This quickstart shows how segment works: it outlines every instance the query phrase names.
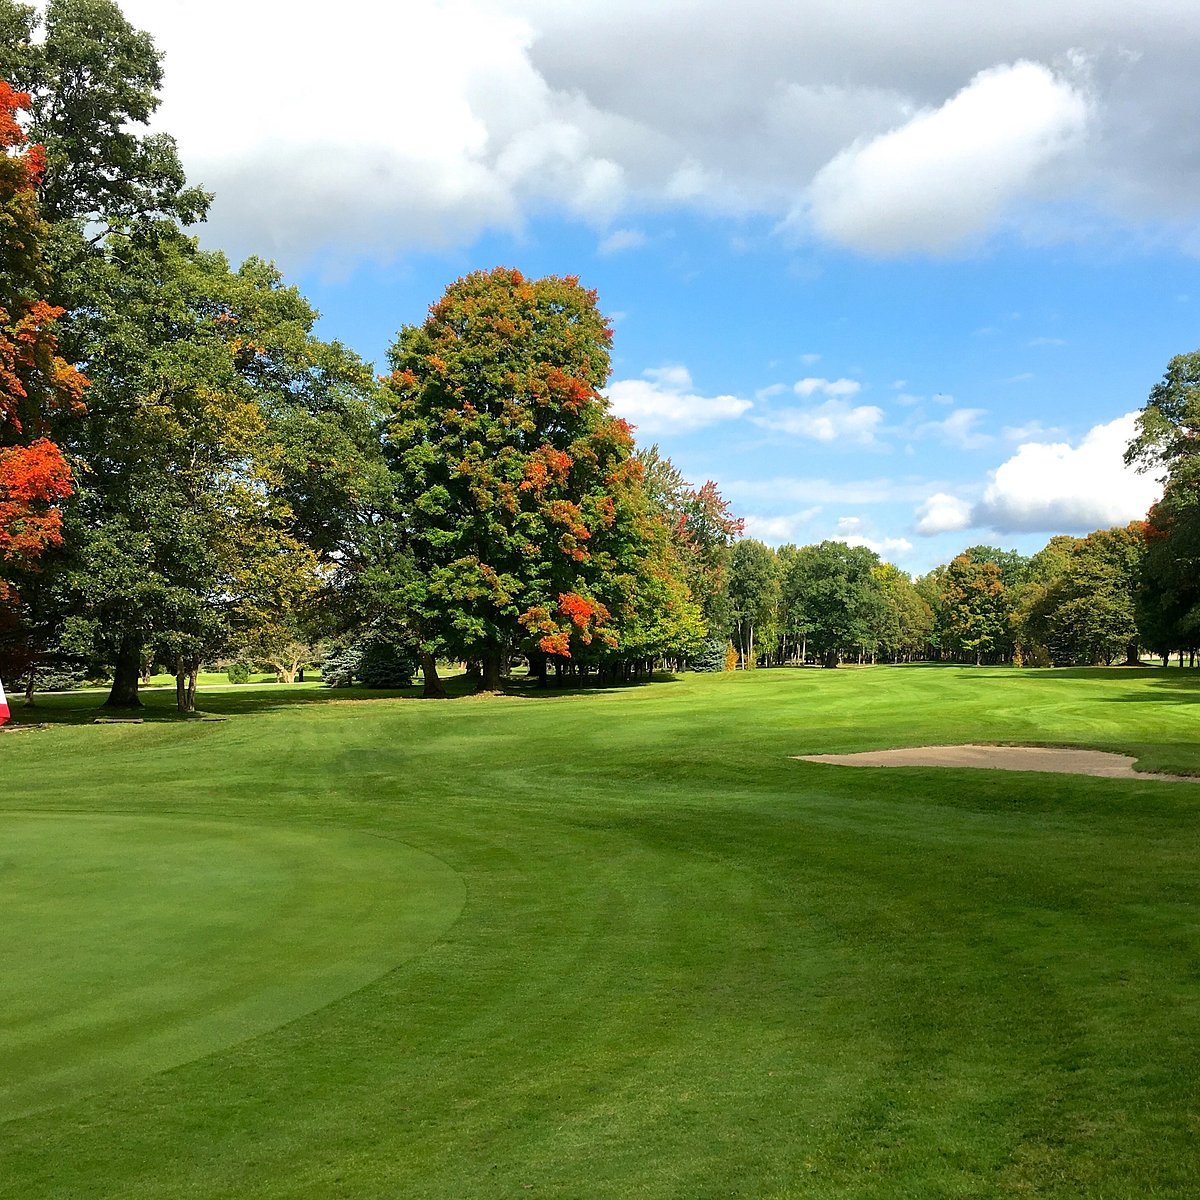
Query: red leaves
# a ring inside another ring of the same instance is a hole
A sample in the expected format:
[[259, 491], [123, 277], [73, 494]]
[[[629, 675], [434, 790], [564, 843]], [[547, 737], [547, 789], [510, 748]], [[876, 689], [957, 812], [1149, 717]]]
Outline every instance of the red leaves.
[[557, 616], [544, 606], [532, 607], [519, 618], [519, 623], [533, 633], [541, 633], [537, 646], [543, 653], [564, 658], [571, 658], [571, 642], [574, 637], [582, 646], [588, 646], [598, 637], [608, 645], [616, 645], [615, 635], [603, 628], [610, 618], [610, 613], [602, 603], [573, 592], [558, 594]]
[[567, 593], [559, 595], [559, 610], [562, 615], [569, 618], [578, 630], [587, 630], [593, 617], [602, 606], [575, 593]]
[[585, 524], [579, 507], [574, 503], [564, 500], [555, 500], [546, 505], [546, 515], [549, 520], [564, 527], [559, 542], [559, 548], [567, 557], [577, 562], [584, 562], [588, 557], [587, 552], [580, 543], [591, 539], [591, 532]]
[[51, 505], [72, 495], [71, 472], [58, 447], [43, 437], [29, 446], [0, 449], [0, 555], [7, 561], [36, 558], [43, 550], [61, 542], [61, 513]]
[[545, 370], [545, 385], [550, 401], [573, 415], [578, 414], [588, 403], [598, 403], [598, 393], [586, 381], [563, 371], [555, 365]]
[[28, 445], [8, 445], [0, 450], [0, 559], [9, 562], [34, 560], [46, 549], [61, 542], [62, 515], [55, 505], [72, 494], [71, 471], [57, 446], [40, 434], [52, 409], [71, 411], [79, 408], [87, 380], [58, 354], [52, 325], [64, 311], [35, 295], [46, 284], [40, 249], [47, 229], [37, 212], [35, 190], [46, 168], [42, 147], [28, 147], [16, 115], [30, 100], [0, 79], [0, 227], [4, 229], [6, 270], [0, 281], [0, 445], [34, 437]]
[[44, 177], [47, 163], [44, 147], [38, 143], [29, 147], [25, 154], [24, 159], [30, 187], [35, 188], [40, 185]]
[[[15, 92], [7, 82], [0, 80], [0, 153], [11, 177], [5, 179], [5, 189], [15, 194], [33, 191], [41, 183], [46, 167], [45, 151], [41, 145], [27, 146], [26, 138], [17, 118], [18, 112], [29, 107], [31, 99], [29, 93]], [[7, 152], [24, 149], [22, 154], [14, 155]]]
[[28, 93], [17, 92], [6, 82], [0, 79], [0, 148], [7, 149], [25, 145], [25, 135], [18, 122], [16, 115], [18, 111], [29, 107], [31, 98]]
[[539, 639], [538, 644], [539, 649], [544, 653], [570, 659], [570, 634], [562, 631], [546, 635]]
[[547, 444], [540, 447], [530, 455], [525, 467], [525, 478], [519, 485], [520, 491], [532, 491], [540, 498], [549, 486], [562, 487], [566, 485], [573, 460], [568, 454]]

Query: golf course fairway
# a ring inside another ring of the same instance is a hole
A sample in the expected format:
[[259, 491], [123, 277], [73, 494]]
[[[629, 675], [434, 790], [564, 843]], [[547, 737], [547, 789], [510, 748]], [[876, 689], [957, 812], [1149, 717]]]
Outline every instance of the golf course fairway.
[[434, 701], [299, 685], [201, 692], [200, 707], [224, 721], [176, 721], [170, 692], [147, 694], [146, 724], [95, 726], [96, 693], [45, 698], [33, 712], [48, 728], [0, 736], [0, 1195], [1, 1200], [717, 1200], [1011, 1200], [1124, 1200], [1144, 1196], [1195, 1200], [1200, 1147], [1200, 786], [1154, 779], [917, 766], [844, 768], [795, 757], [942, 745], [1060, 746], [1128, 755], [1138, 771], [1200, 775], [1200, 673], [1176, 668], [1045, 670], [916, 666], [679, 676], [636, 687], [540, 692], [518, 680], [507, 695]]

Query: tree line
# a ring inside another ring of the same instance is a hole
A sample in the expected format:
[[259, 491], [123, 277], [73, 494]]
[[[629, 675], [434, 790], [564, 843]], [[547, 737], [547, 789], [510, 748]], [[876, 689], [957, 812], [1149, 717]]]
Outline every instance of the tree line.
[[510, 267], [474, 272], [451, 284], [421, 323], [400, 329], [382, 377], [345, 345], [316, 336], [317, 312], [271, 263], [253, 256], [237, 267], [192, 237], [213, 197], [187, 181], [171, 137], [146, 131], [163, 83], [159, 53], [110, 0], [50, 0], [45, 9], [0, 0], [0, 672], [34, 690], [79, 675], [110, 679], [109, 706], [133, 707], [154, 664], [174, 675], [179, 710], [192, 712], [202, 664], [270, 663], [284, 680], [322, 659], [328, 681], [408, 680], [419, 663], [427, 696], [443, 694], [437, 661], [465, 662], [481, 689], [494, 689], [518, 657], [535, 676], [631, 678], [664, 663], [699, 667], [931, 657], [976, 662], [1089, 662], [1200, 645], [1198, 458], [1200, 354], [1175, 359], [1144, 411], [1129, 461], [1165, 472], [1166, 492], [1143, 525], [1054, 540], [1032, 558], [978, 546], [916, 581], [864, 548], [833, 542], [774, 550], [749, 538], [712, 481], [694, 487], [655, 446], [641, 447], [603, 399], [613, 337], [594, 294], [573, 277], [530, 279]]
[[[1180, 628], [1161, 624], [1163, 592], [1154, 577], [1156, 544], [1149, 521], [1095, 532], [1081, 538], [1059, 535], [1032, 556], [985, 545], [976, 545], [914, 580], [867, 548], [829, 540], [814, 546], [771, 548], [755, 540], [741, 540], [731, 552], [729, 592], [733, 642], [742, 666], [818, 663], [831, 668], [841, 662], [908, 662], [916, 659], [981, 664], [1011, 663], [1030, 666], [1138, 663], [1142, 647], [1160, 653], [1190, 645]], [[1166, 642], [1155, 635], [1160, 626], [1169, 629]]]

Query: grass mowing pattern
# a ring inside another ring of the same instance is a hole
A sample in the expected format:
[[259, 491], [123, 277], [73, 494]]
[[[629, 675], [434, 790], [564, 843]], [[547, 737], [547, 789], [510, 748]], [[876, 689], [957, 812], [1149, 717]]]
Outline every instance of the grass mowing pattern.
[[1192, 1197], [1197, 1174], [1200, 984], [1200, 789], [1155, 782], [936, 769], [850, 771], [789, 760], [793, 754], [960, 741], [1054, 742], [1132, 753], [1153, 770], [1199, 772], [1197, 678], [1189, 673], [886, 669], [702, 677], [635, 690], [529, 699], [288, 705], [283, 691], [209, 697], [207, 709], [257, 716], [215, 725], [61, 728], [0, 741], [8, 803], [47, 812], [170, 814], [170, 819], [379, 834], [438, 856], [467, 884], [462, 916], [425, 950], [367, 987], [269, 1031], [145, 1079], [0, 1125], [0, 1195], [16, 1197], [721, 1197]]

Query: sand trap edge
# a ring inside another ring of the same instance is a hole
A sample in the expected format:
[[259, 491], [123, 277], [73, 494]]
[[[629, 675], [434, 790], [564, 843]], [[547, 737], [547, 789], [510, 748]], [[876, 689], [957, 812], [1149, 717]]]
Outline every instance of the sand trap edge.
[[865, 767], [933, 767], [1001, 770], [1086, 775], [1094, 777], [1200, 783], [1200, 777], [1140, 772], [1133, 769], [1136, 758], [1109, 752], [1074, 748], [998, 745], [965, 744], [900, 748], [844, 754], [794, 755], [795, 760], [834, 765]]

